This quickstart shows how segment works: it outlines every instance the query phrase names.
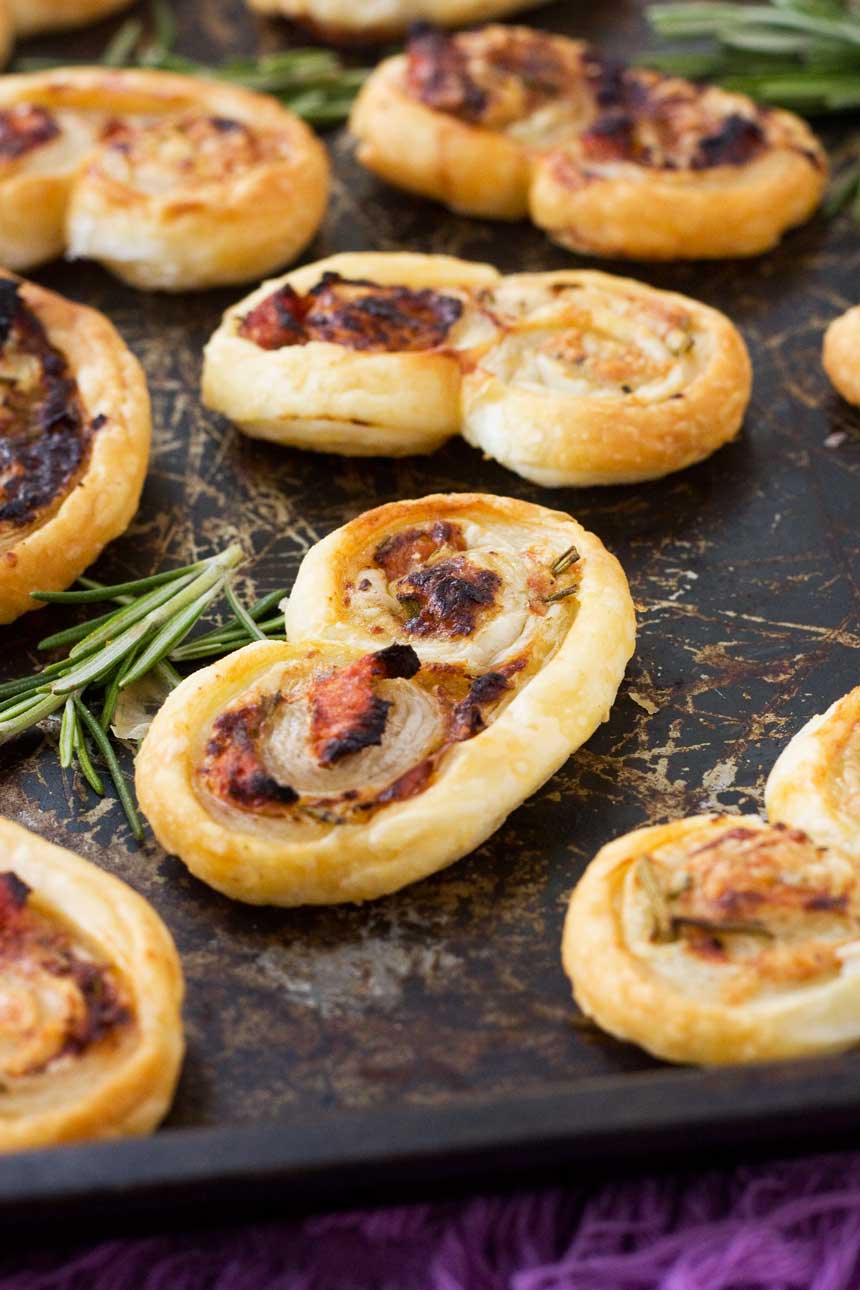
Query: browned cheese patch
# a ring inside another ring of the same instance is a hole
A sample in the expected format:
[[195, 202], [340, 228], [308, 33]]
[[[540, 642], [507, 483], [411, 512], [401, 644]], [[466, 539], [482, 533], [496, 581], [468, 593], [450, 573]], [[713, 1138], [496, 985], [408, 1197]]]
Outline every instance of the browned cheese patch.
[[[415, 796], [430, 784], [447, 749], [482, 732], [492, 719], [492, 713], [511, 687], [511, 677], [524, 666], [520, 661], [476, 678], [451, 665], [426, 665], [422, 668], [411, 645], [393, 645], [338, 668], [326, 668], [315, 674], [301, 691], [288, 694], [279, 691], [237, 701], [214, 720], [196, 776], [198, 785], [213, 797], [234, 808], [274, 819], [305, 814], [335, 825], [356, 820], [385, 805]], [[326, 795], [300, 792], [290, 784], [274, 779], [266, 765], [266, 747], [278, 715], [288, 703], [304, 702], [308, 712], [305, 754], [322, 771], [349, 764], [349, 759], [383, 743], [392, 702], [376, 692], [376, 683], [396, 678], [415, 679], [433, 697], [440, 716], [440, 732], [430, 752], [380, 787], [366, 789], [358, 785]]]

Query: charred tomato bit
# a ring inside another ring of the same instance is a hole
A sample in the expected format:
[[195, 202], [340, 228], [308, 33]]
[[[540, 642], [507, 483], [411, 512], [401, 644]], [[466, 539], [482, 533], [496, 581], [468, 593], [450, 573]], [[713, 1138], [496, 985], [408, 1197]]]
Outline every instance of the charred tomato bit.
[[411, 570], [414, 566], [426, 563], [432, 556], [445, 547], [458, 551], [464, 550], [466, 546], [465, 538], [460, 526], [447, 521], [437, 521], [431, 525], [410, 528], [388, 536], [376, 547], [373, 556], [374, 563], [383, 570], [387, 578], [391, 581], [398, 579]]
[[373, 694], [372, 682], [377, 679], [410, 678], [420, 669], [420, 661], [411, 646], [393, 645], [383, 650], [367, 656], [315, 682], [310, 697], [310, 724], [309, 739], [311, 750], [319, 765], [330, 766], [349, 754], [381, 744], [391, 703]]
[[244, 808], [261, 810], [270, 805], [289, 806], [298, 801], [299, 795], [291, 786], [279, 783], [264, 770], [260, 762], [258, 747], [265, 725], [279, 706], [281, 695], [274, 695], [257, 702], [223, 713], [215, 720], [206, 748], [206, 759], [203, 769], [203, 777], [216, 794]]
[[303, 296], [284, 285], [256, 306], [239, 324], [239, 334], [267, 350], [314, 342], [325, 342], [364, 352], [419, 352], [439, 347], [463, 313], [462, 300], [428, 289], [414, 290], [400, 286], [386, 286], [364, 281], [344, 279], [336, 273], [326, 272], [316, 286]]
[[[83, 956], [62, 929], [51, 924], [27, 905], [30, 887], [12, 872], [0, 873], [0, 969], [23, 963], [50, 976], [72, 979], [84, 1004], [81, 1014], [72, 1020], [55, 1058], [70, 1054], [80, 1054], [131, 1020], [131, 1012], [122, 997], [119, 986], [110, 967]], [[41, 1067], [30, 1070], [29, 1074], [38, 1074]]]
[[59, 136], [60, 131], [54, 117], [44, 109], [33, 105], [23, 104], [0, 112], [0, 160], [16, 160], [29, 152], [50, 142]]
[[725, 118], [715, 132], [701, 139], [691, 162], [692, 169], [705, 169], [721, 165], [743, 165], [755, 157], [765, 144], [765, 134], [758, 122], [740, 114], [731, 114]]
[[574, 87], [574, 61], [562, 53], [556, 40], [546, 34], [505, 28], [491, 28], [459, 36], [446, 34], [425, 25], [414, 30], [408, 46], [406, 83], [409, 94], [434, 110], [456, 116], [471, 124], [499, 125], [502, 119], [508, 121], [529, 115], [546, 102], [569, 95]]
[[410, 95], [435, 110], [459, 116], [466, 120], [479, 121], [487, 106], [487, 94], [474, 80], [469, 70], [469, 61], [464, 50], [456, 38], [427, 24], [415, 24], [411, 30], [407, 48], [407, 85]]
[[[18, 284], [5, 279], [0, 280], [0, 480], [0, 523], [25, 525], [69, 489], [89, 456], [92, 428], [85, 420], [76, 384], [61, 353], [52, 346], [40, 321], [20, 297]], [[2, 373], [3, 364], [11, 368], [9, 376]]]
[[475, 629], [480, 611], [494, 604], [502, 580], [494, 571], [475, 566], [461, 555], [413, 571], [398, 580], [396, 598], [412, 612], [403, 629], [415, 636], [463, 637], [471, 635]]

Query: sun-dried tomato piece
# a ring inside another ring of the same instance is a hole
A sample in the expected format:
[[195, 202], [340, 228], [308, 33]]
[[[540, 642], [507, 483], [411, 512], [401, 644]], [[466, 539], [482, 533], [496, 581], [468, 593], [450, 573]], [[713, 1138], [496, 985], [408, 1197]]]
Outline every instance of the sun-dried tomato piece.
[[368, 655], [320, 680], [314, 685], [310, 699], [310, 730], [309, 739], [311, 751], [321, 766], [329, 766], [347, 755], [381, 743], [391, 704], [374, 694], [372, 684], [374, 680], [414, 676], [421, 664], [411, 646], [393, 645], [381, 651]]
[[0, 432], [0, 524], [26, 525], [68, 490], [87, 461], [94, 426], [86, 423], [76, 384], [61, 353], [51, 345], [43, 325], [21, 297], [17, 282], [0, 278]]

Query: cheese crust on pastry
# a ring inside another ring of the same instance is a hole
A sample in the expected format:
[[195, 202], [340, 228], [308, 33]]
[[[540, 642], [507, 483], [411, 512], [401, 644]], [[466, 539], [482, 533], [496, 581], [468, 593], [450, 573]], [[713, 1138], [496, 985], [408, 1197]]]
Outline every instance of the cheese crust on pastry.
[[184, 1051], [181, 1010], [184, 986], [179, 960], [170, 934], [149, 904], [121, 881], [65, 849], [53, 845], [12, 822], [0, 819], [0, 839], [4, 852], [0, 875], [0, 1046], [0, 1150], [8, 1151], [88, 1140], [148, 1134], [158, 1125], [170, 1106]]
[[361, 455], [400, 455], [432, 451], [460, 429], [461, 368], [456, 353], [463, 322], [470, 317], [471, 292], [498, 282], [496, 269], [444, 256], [397, 253], [339, 254], [267, 283], [228, 311], [205, 350], [202, 390], [203, 401], [235, 422], [248, 435], [319, 451]]
[[825, 333], [823, 344], [822, 360], [825, 371], [838, 393], [849, 403], [860, 406], [860, 306], [855, 306], [831, 322]]
[[381, 41], [401, 35], [414, 23], [425, 22], [444, 27], [464, 26], [505, 16], [537, 5], [543, 0], [362, 0], [357, 4], [352, 0], [249, 0], [250, 7], [260, 13], [286, 17], [313, 31], [319, 38], [331, 41]]
[[16, 34], [23, 37], [50, 31], [76, 28], [97, 22], [114, 14], [129, 6], [130, 0], [7, 0], [13, 19]]
[[732, 323], [720, 312], [681, 295], [660, 291], [634, 281], [587, 270], [505, 277], [496, 288], [481, 293], [480, 308], [496, 329], [495, 336], [464, 355], [463, 434], [467, 441], [526, 478], [545, 486], [617, 484], [657, 478], [703, 459], [737, 435], [750, 397], [752, 372], [745, 344]]
[[795, 735], [775, 763], [767, 782], [765, 800], [769, 818], [804, 830], [820, 844], [840, 849], [856, 863], [860, 863], [860, 690], [860, 686], [833, 703], [827, 711], [814, 717]]
[[607, 1031], [665, 1060], [702, 1064], [742, 1063], [840, 1051], [860, 1041], [860, 881], [848, 856], [816, 846], [804, 832], [751, 817], [701, 816], [632, 832], [603, 848], [587, 869], [571, 899], [563, 936], [563, 961], [581, 1009]]
[[0, 600], [0, 622], [6, 623], [39, 605], [29, 597], [32, 590], [63, 590], [97, 558], [106, 544], [125, 530], [136, 511], [148, 461], [151, 431], [149, 394], [141, 367], [104, 315], [0, 271]]
[[809, 217], [820, 201], [828, 178], [825, 154], [807, 126], [793, 114], [759, 108], [747, 97], [611, 62], [585, 44], [525, 28], [491, 26], [454, 36], [434, 30], [417, 33], [405, 55], [385, 61], [370, 77], [354, 106], [351, 127], [359, 141], [358, 160], [388, 181], [468, 213], [501, 218], [530, 218], [564, 246], [593, 255], [649, 259], [706, 258], [756, 254], [774, 245], [784, 231]]
[[621, 567], [596, 538], [564, 514], [508, 499], [470, 495], [443, 495], [379, 508], [351, 522], [312, 549], [305, 558], [286, 612], [290, 642], [254, 644], [182, 682], [156, 716], [137, 759], [138, 798], [162, 846], [179, 855], [193, 873], [226, 895], [253, 903], [292, 905], [359, 901], [389, 894], [452, 863], [479, 845], [585, 741], [608, 715], [633, 647], [635, 615]]
[[164, 72], [94, 68], [68, 68], [4, 78], [0, 88], [0, 249], [12, 268], [26, 268], [65, 250], [70, 258], [95, 258], [133, 286], [175, 291], [241, 282], [268, 272], [294, 258], [315, 234], [326, 208], [329, 168], [324, 148], [305, 124], [270, 97], [232, 86]]

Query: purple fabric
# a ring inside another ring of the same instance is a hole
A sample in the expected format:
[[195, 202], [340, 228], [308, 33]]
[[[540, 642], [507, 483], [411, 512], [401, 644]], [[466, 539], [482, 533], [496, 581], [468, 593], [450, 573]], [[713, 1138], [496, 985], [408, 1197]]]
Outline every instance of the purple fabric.
[[407, 1207], [256, 1226], [221, 1233], [105, 1242], [82, 1251], [0, 1257], [0, 1290], [856, 1290], [860, 1285], [860, 1155], [842, 1155], [707, 1174], [632, 1181], [585, 1189]]

